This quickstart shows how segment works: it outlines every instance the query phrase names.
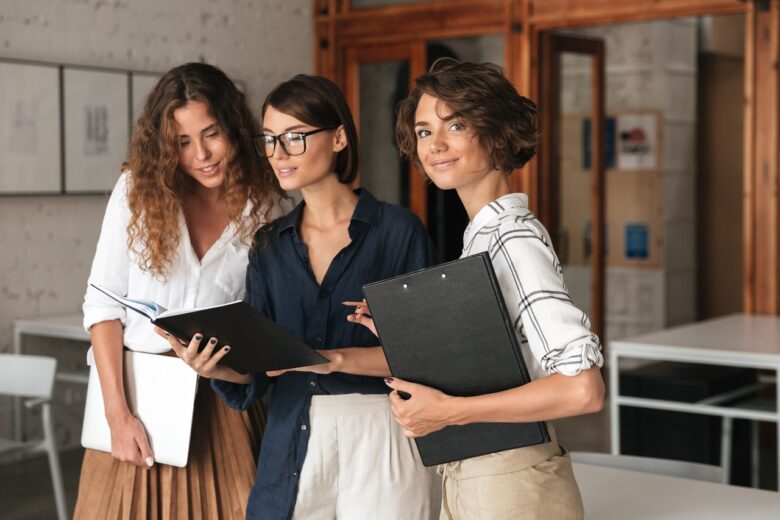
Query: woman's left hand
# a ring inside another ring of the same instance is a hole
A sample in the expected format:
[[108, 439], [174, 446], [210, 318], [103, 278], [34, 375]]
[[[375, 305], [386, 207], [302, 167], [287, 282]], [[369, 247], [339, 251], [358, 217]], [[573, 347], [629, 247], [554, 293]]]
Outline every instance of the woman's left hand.
[[[386, 378], [385, 383], [394, 390], [390, 395], [392, 411], [396, 420], [404, 429], [404, 434], [411, 438], [424, 436], [439, 430], [454, 423], [451, 418], [451, 405], [453, 397], [433, 388], [418, 384], [412, 383], [396, 378]], [[399, 393], [407, 394], [403, 397]], [[411, 396], [406, 400], [405, 396]]]
[[269, 377], [274, 377], [279, 376], [287, 372], [306, 372], [324, 375], [339, 371], [343, 357], [343, 354], [335, 350], [317, 350], [316, 352], [329, 360], [329, 362], [321, 364], [274, 371], [267, 371], [266, 374]]

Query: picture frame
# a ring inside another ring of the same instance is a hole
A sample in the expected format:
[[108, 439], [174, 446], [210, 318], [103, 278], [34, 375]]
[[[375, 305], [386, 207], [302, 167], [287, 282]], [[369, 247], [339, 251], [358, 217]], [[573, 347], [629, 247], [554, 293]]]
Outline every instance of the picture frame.
[[162, 76], [159, 74], [139, 72], [131, 72], [130, 76], [131, 116], [130, 126], [131, 132], [144, 107], [148, 95], [158, 82]]
[[3, 159], [4, 167], [0, 175], [0, 195], [33, 195], [62, 193], [62, 167], [60, 66], [0, 60], [0, 155]]
[[126, 157], [129, 139], [130, 113], [129, 82], [128, 72], [71, 67], [65, 66], [62, 73], [64, 165], [63, 193], [105, 193], [112, 189], [120, 173], [122, 163]]

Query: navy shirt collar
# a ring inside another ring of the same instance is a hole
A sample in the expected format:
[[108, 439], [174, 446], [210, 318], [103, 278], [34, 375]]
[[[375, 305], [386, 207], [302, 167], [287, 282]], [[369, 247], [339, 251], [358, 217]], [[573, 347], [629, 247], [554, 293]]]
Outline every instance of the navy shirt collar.
[[[358, 201], [356, 207], [350, 221], [358, 221], [366, 223], [375, 228], [379, 224], [380, 220], [381, 205], [373, 195], [365, 188], [359, 188], [353, 191], [358, 197]], [[291, 212], [280, 218], [277, 233], [279, 235], [288, 230], [298, 230], [302, 214], [305, 201], [301, 201]]]

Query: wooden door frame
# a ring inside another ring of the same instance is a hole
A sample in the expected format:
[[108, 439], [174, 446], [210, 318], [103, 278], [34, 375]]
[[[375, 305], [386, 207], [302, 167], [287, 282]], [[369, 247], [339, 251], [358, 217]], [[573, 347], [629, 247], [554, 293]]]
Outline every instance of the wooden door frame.
[[[503, 33], [505, 40], [505, 72], [522, 93], [535, 100], [539, 99], [538, 87], [540, 36], [542, 31], [680, 17], [743, 13], [746, 26], [743, 196], [743, 311], [750, 313], [780, 314], [780, 150], [780, 70], [775, 66], [780, 60], [780, 2], [765, 0], [654, 0], [650, 2], [627, 2], [623, 0], [445, 0], [361, 9], [350, 9], [349, 0], [313, 0], [315, 66], [318, 73], [336, 80], [340, 64], [339, 49], [362, 42], [396, 42], [497, 33]], [[511, 176], [512, 189], [528, 193], [532, 209], [537, 209], [540, 175], [537, 160], [532, 160], [525, 168]]]
[[[423, 40], [394, 43], [359, 44], [342, 47], [343, 58], [342, 75], [339, 82], [343, 90], [359, 133], [360, 129], [360, 73], [359, 68], [361, 64], [394, 61], [408, 61], [410, 70], [409, 89], [413, 88], [413, 79], [424, 72], [426, 59], [425, 44]], [[409, 183], [409, 208], [422, 220], [423, 224], [427, 224], [427, 182], [410, 161], [409, 168], [407, 172]], [[354, 183], [355, 188], [360, 185], [360, 172]]]
[[557, 171], [560, 167], [554, 143], [560, 119], [560, 55], [565, 52], [588, 55], [592, 57], [591, 72], [591, 207], [591, 305], [590, 318], [593, 331], [604, 340], [605, 290], [604, 226], [605, 218], [605, 169], [604, 146], [605, 88], [605, 50], [603, 40], [577, 36], [567, 36], [545, 31], [541, 36], [541, 73], [538, 85], [545, 85], [545, 94], [540, 100], [540, 129], [541, 133], [540, 152], [537, 159], [541, 173], [537, 194], [539, 218], [544, 222], [556, 243], [556, 231], [559, 227], [557, 205], [560, 193]]

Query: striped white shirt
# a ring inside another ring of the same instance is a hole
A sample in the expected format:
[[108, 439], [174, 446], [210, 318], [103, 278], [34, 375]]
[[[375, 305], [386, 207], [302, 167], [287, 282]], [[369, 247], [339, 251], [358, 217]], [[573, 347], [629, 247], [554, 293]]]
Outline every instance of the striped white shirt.
[[571, 376], [576, 375], [582, 370], [604, 365], [599, 338], [591, 332], [589, 318], [571, 302], [563, 279], [561, 265], [554, 251], [547, 231], [529, 209], [527, 195], [514, 193], [500, 197], [483, 207], [469, 224], [464, 233], [463, 257], [488, 251], [521, 347], [531, 378], [536, 379], [553, 372]]

